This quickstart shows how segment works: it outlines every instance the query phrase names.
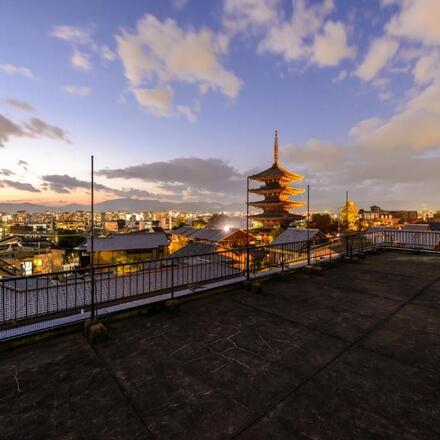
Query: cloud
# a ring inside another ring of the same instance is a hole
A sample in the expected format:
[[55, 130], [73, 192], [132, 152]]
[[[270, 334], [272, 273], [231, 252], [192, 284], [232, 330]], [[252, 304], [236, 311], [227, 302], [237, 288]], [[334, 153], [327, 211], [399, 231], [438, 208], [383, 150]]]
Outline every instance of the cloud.
[[28, 103], [24, 101], [18, 99], [10, 98], [9, 98], [4, 100], [7, 104], [18, 109], [28, 112], [32, 112], [34, 111], [34, 107]]
[[156, 116], [172, 116], [172, 108], [173, 92], [170, 87], [165, 86], [163, 87], [158, 87], [154, 89], [148, 89], [134, 88], [132, 91], [138, 103], [143, 107], [147, 108], [150, 112], [152, 114]]
[[335, 83], [337, 83], [345, 80], [348, 76], [348, 71], [344, 69], [342, 70], [341, 70], [335, 78], [333, 78], [332, 82]]
[[355, 47], [349, 47], [346, 28], [343, 23], [326, 19], [335, 8], [333, 0], [324, 0], [319, 3], [312, 3], [305, 0], [297, 0], [293, 5], [293, 10], [290, 19], [273, 19], [258, 47], [258, 52], [263, 53], [267, 52], [280, 55], [287, 61], [306, 61], [319, 66], [336, 66], [344, 59], [355, 57]]
[[97, 174], [110, 179], [116, 178], [129, 179], [137, 179], [145, 182], [158, 183], [161, 185], [167, 185], [166, 189], [175, 189], [179, 187], [187, 186], [216, 193], [231, 193], [243, 187], [244, 175], [221, 159], [181, 158], [177, 158], [166, 162], [145, 163], [125, 168], [117, 169], [108, 169], [100, 170]]
[[66, 41], [73, 43], [82, 44], [89, 44], [91, 41], [92, 29], [90, 28], [74, 26], [64, 25], [58, 25], [53, 28], [50, 34], [53, 37]]
[[250, 29], [255, 29], [265, 27], [276, 22], [278, 18], [277, 9], [279, 5], [279, 0], [225, 0], [223, 6], [223, 26], [230, 32], [235, 33], [241, 31], [246, 31]]
[[26, 135], [33, 137], [47, 137], [64, 141], [70, 143], [65, 132], [62, 128], [49, 124], [42, 120], [38, 118], [32, 118], [24, 124], [24, 128], [26, 131]]
[[114, 61], [117, 57], [117, 56], [108, 46], [104, 45], [99, 48], [100, 54], [102, 59], [108, 61]]
[[[66, 174], [63, 175], [46, 175], [42, 176], [43, 186], [48, 189], [59, 194], [68, 194], [75, 190], [82, 189], [91, 190], [91, 181], [81, 180]], [[148, 191], [140, 189], [130, 188], [117, 189], [108, 187], [108, 186], [94, 182], [94, 189], [97, 191], [104, 192], [121, 197], [137, 197], [141, 198], [150, 197], [156, 197], [157, 195]]]
[[64, 90], [70, 94], [77, 96], [89, 96], [91, 92], [90, 88], [86, 86], [82, 86], [66, 85], [65, 87], [64, 85]]
[[302, 168], [307, 180], [317, 189], [312, 191], [323, 202], [333, 204], [333, 194], [341, 194], [348, 188], [354, 197], [366, 203], [375, 203], [400, 199], [405, 194], [405, 204], [396, 207], [416, 208], [416, 203], [429, 203], [435, 206], [440, 202], [440, 195], [438, 191], [440, 162], [440, 76], [440, 71], [435, 78], [423, 88], [415, 90], [405, 103], [397, 107], [393, 115], [385, 120], [376, 116], [361, 121], [352, 127], [349, 133], [351, 137], [350, 144], [340, 145], [326, 141], [312, 139], [303, 145], [289, 145], [281, 149], [283, 160]]
[[317, 171], [330, 169], [334, 167], [338, 167], [342, 160], [345, 153], [341, 146], [336, 144], [336, 143], [323, 141], [318, 139], [311, 139], [302, 145], [297, 145], [289, 144], [281, 148], [281, 158], [287, 162], [294, 163], [302, 166], [311, 167], [312, 169]]
[[65, 131], [59, 127], [49, 124], [38, 118], [32, 118], [21, 125], [15, 123], [4, 116], [0, 115], [0, 147], [12, 137], [29, 137], [33, 138], [46, 137], [62, 140], [66, 142], [69, 142]]
[[440, 45], [440, 29], [439, 25], [440, 9], [440, 2], [437, 0], [402, 0], [399, 4], [401, 8], [398, 14], [394, 15], [386, 27], [389, 34], [398, 37], [420, 42], [426, 45]]
[[394, 39], [386, 36], [375, 39], [371, 44], [369, 50], [366, 56], [355, 72], [358, 77], [365, 81], [370, 81], [385, 67], [388, 62], [396, 53], [399, 47], [399, 43]]
[[75, 49], [71, 57], [71, 64], [75, 67], [82, 70], [88, 71], [92, 69], [92, 66], [89, 59], [89, 55], [76, 49]]
[[[69, 193], [74, 190], [79, 189], [85, 189], [90, 190], [91, 183], [88, 181], [80, 180], [74, 177], [65, 174], [63, 175], [43, 175], [42, 179], [45, 185], [51, 190], [57, 193]], [[101, 184], [95, 183], [95, 190], [101, 190], [107, 191], [111, 189]]]
[[312, 62], [320, 66], [335, 66], [339, 64], [341, 60], [354, 57], [356, 53], [355, 47], [350, 47], [347, 42], [347, 35], [345, 27], [341, 22], [328, 21], [324, 26], [322, 33], [317, 35], [312, 46]]
[[182, 105], [178, 105], [177, 108], [178, 112], [187, 118], [189, 122], [194, 122], [197, 120], [197, 116], [195, 112], [188, 106]]
[[423, 85], [428, 83], [432, 81], [439, 76], [440, 68], [440, 55], [438, 51], [434, 51], [424, 55], [419, 58], [413, 70], [413, 74], [414, 80], [417, 85]]
[[5, 169], [0, 169], [0, 174], [6, 176], [10, 176], [15, 175], [15, 172], [11, 171], [13, 170]]
[[173, 0], [173, 5], [174, 9], [179, 10], [181, 10], [185, 8], [188, 2], [188, 0]]
[[23, 76], [27, 78], [32, 79], [34, 76], [32, 72], [29, 68], [17, 66], [15, 66], [11, 64], [4, 64], [0, 65], [0, 70], [1, 70], [6, 73], [14, 75], [18, 75]]
[[32, 192], [37, 193], [41, 192], [39, 189], [35, 188], [32, 184], [28, 183], [24, 183], [5, 179], [4, 180], [0, 180], [0, 187], [7, 187], [16, 189], [22, 191]]
[[210, 89], [219, 91], [230, 98], [235, 98], [241, 87], [241, 80], [234, 74], [223, 66], [220, 58], [227, 52], [228, 40], [226, 36], [221, 34], [217, 35], [205, 27], [197, 31], [193, 28], [182, 28], [173, 20], [167, 19], [162, 22], [152, 15], [146, 14], [137, 24], [135, 31], [122, 30], [116, 37], [118, 54], [122, 61], [124, 67], [125, 75], [134, 94], [139, 103], [145, 107], [149, 106], [154, 114], [168, 116], [175, 113], [169, 110], [167, 99], [171, 97], [172, 86], [175, 82], [194, 84]]
[[375, 39], [371, 44], [367, 54], [363, 61], [357, 69], [355, 73], [358, 77], [365, 81], [370, 81], [385, 67], [388, 62], [396, 53], [399, 48], [399, 43], [394, 39], [386, 36]]
[[0, 147], [4, 146], [4, 143], [8, 141], [12, 137], [19, 137], [24, 135], [23, 129], [12, 121], [5, 117], [0, 114]]
[[75, 68], [87, 71], [92, 70], [93, 66], [92, 60], [96, 61], [96, 57], [105, 62], [113, 61], [117, 58], [115, 53], [106, 45], [99, 45], [94, 42], [93, 35], [95, 30], [94, 26], [83, 27], [67, 25], [58, 25], [53, 27], [52, 32], [48, 35], [71, 44], [72, 50], [72, 54], [70, 58], [70, 62]]
[[349, 133], [352, 137], [356, 139], [360, 139], [364, 138], [383, 124], [383, 121], [377, 117], [373, 117], [368, 119], [363, 120], [358, 123], [353, 127], [351, 129]]
[[[394, 115], [387, 121], [383, 122], [376, 118], [370, 127], [368, 121], [363, 121], [355, 127], [352, 131], [359, 142], [366, 143], [382, 151], [386, 149], [392, 149], [396, 155], [396, 149], [400, 153], [406, 149], [415, 150], [440, 149], [440, 73], [437, 79], [418, 94], [412, 98], [396, 111]], [[358, 129], [361, 125], [362, 129]]]

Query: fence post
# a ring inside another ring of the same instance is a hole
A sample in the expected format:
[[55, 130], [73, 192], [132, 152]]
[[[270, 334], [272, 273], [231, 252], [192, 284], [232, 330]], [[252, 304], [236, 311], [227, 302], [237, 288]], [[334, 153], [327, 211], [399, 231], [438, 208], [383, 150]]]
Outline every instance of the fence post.
[[308, 239], [307, 244], [307, 264], [310, 265], [311, 263], [310, 246], [310, 242]]
[[246, 277], [248, 281], [250, 278], [250, 263], [249, 246], [247, 246], [246, 251]]
[[281, 270], [284, 271], [284, 244], [282, 244], [281, 247]]
[[171, 261], [171, 298], [174, 299], [174, 258], [172, 258]]
[[5, 316], [6, 318], [5, 307], [5, 289], [4, 282], [2, 281], [0, 281], [2, 284], [2, 309], [3, 319], [2, 324], [4, 325], [6, 321]]

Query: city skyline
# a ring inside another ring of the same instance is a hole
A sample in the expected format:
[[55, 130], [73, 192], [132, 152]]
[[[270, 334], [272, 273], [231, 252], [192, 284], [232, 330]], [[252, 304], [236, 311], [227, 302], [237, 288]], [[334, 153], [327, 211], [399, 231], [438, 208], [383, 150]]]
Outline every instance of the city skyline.
[[436, 210], [440, 204], [438, 171], [440, 164], [440, 32], [437, 25], [440, 14], [440, 3], [435, 0], [379, 0], [352, 2], [345, 0], [220, 0], [212, 2], [177, 0], [158, 2], [133, 1], [128, 5], [113, 1], [42, 2], [1, 2], [0, 13], [0, 202], [29, 202], [47, 205], [88, 204], [90, 154], [95, 154], [97, 202], [128, 197], [175, 202], [202, 202], [245, 203], [246, 176], [271, 164], [273, 129], [279, 128], [281, 163], [305, 175], [304, 185], [311, 184], [314, 206], [332, 209], [342, 205], [346, 188], [361, 208], [376, 203], [386, 208], [421, 209], [423, 203]]

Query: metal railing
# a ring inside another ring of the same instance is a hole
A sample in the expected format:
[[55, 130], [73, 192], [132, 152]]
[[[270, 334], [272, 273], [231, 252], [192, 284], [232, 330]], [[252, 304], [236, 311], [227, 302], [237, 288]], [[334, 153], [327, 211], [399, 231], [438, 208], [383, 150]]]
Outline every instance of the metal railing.
[[[440, 232], [417, 232], [396, 230], [349, 234], [314, 247], [308, 241], [245, 248], [183, 257], [167, 257], [161, 259], [100, 266], [95, 266], [93, 282], [90, 268], [27, 276], [0, 279], [0, 340], [69, 323], [86, 319], [91, 316], [91, 305], [95, 303], [95, 313], [99, 316], [129, 307], [137, 301], [157, 302], [181, 296], [226, 280], [252, 279], [273, 271], [291, 270], [309, 264], [317, 264], [379, 248], [418, 249], [439, 252]], [[19, 329], [27, 325], [27, 331]], [[92, 302], [92, 290], [95, 294]]]

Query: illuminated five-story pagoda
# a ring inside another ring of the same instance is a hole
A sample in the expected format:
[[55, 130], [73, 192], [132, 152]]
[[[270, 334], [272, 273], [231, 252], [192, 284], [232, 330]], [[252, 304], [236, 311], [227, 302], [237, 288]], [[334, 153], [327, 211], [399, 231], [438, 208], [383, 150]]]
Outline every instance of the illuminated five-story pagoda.
[[299, 220], [304, 218], [303, 216], [290, 213], [289, 210], [303, 206], [305, 203], [290, 200], [289, 197], [304, 193], [304, 189], [297, 189], [290, 186], [289, 184], [294, 181], [299, 181], [303, 179], [303, 176], [289, 171], [279, 165], [278, 133], [275, 129], [274, 148], [274, 162], [271, 167], [259, 173], [249, 176], [250, 180], [257, 181], [263, 183], [259, 188], [249, 189], [249, 192], [259, 195], [264, 196], [263, 200], [252, 202], [248, 202], [250, 206], [263, 209], [263, 213], [252, 215], [250, 217], [261, 222], [263, 227], [259, 228], [259, 232], [264, 235], [269, 234], [272, 229], [277, 226], [284, 228], [288, 226], [291, 221]]

